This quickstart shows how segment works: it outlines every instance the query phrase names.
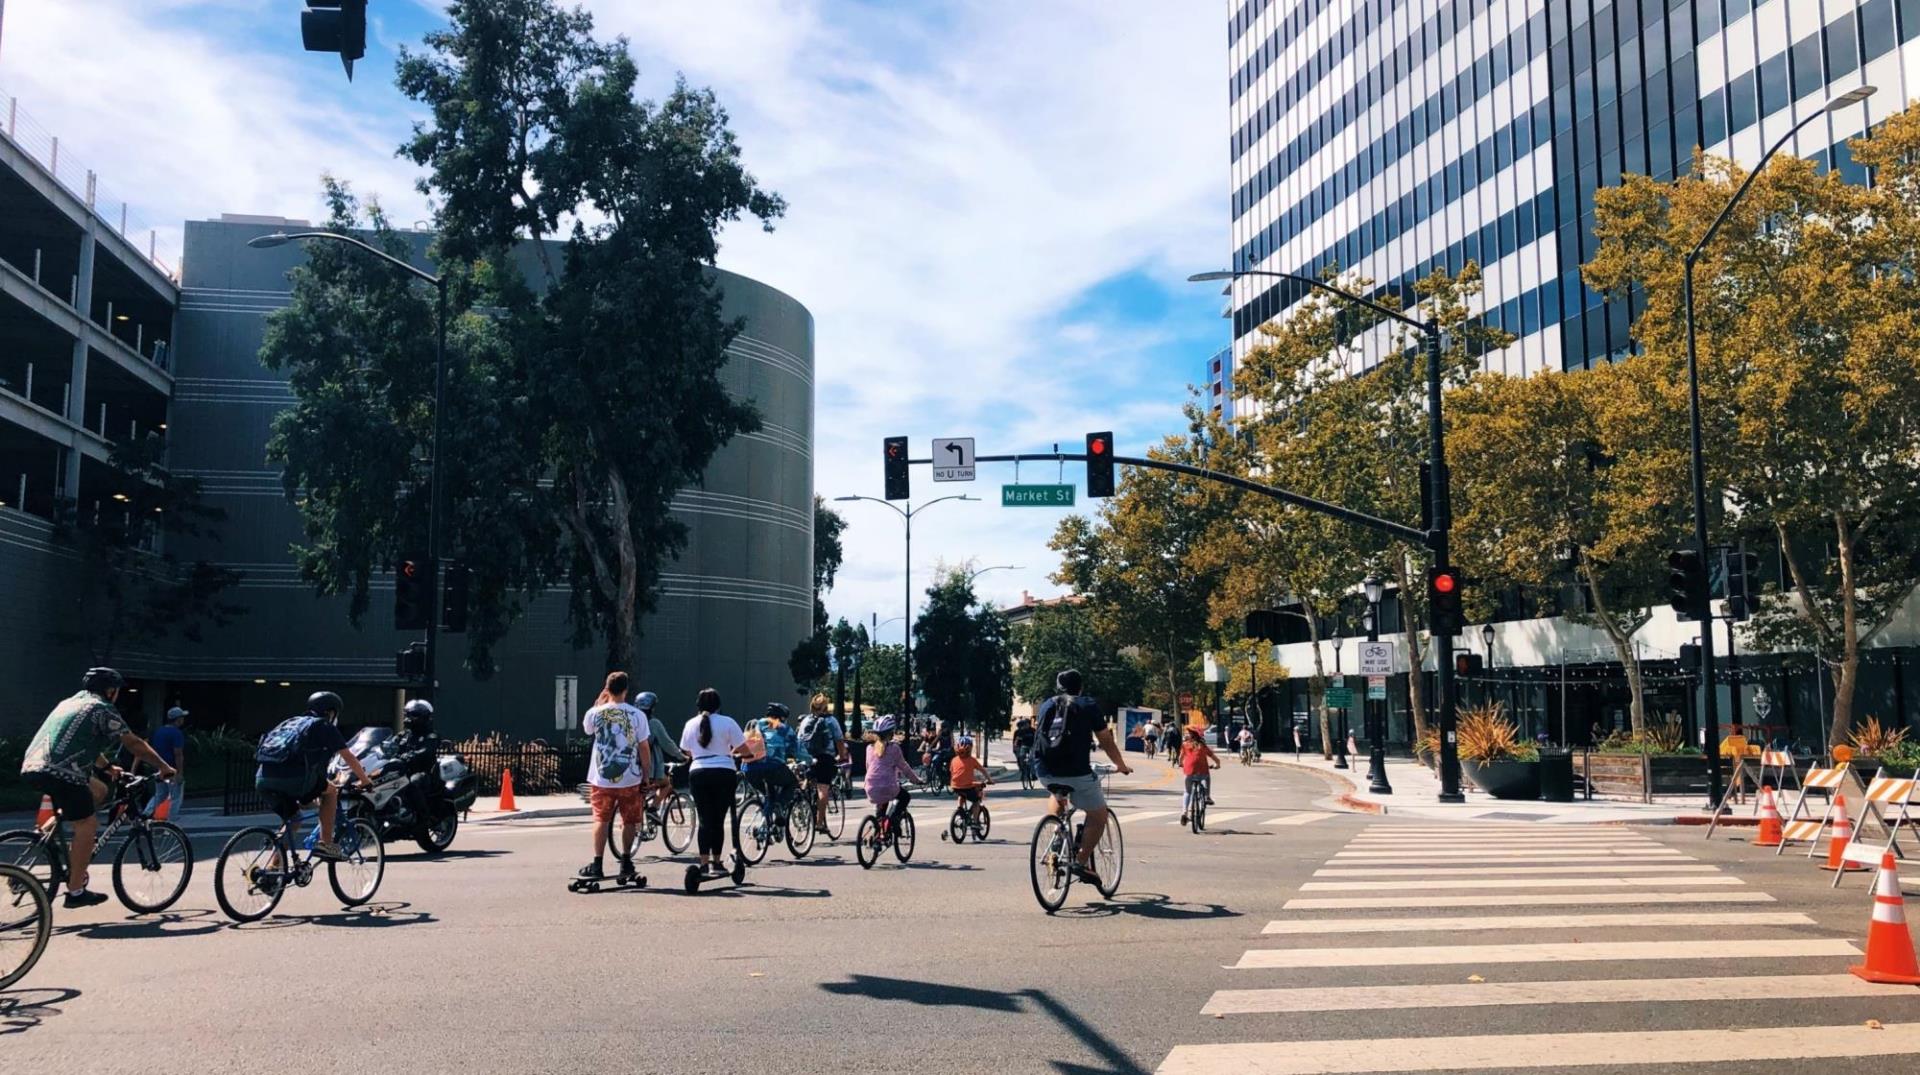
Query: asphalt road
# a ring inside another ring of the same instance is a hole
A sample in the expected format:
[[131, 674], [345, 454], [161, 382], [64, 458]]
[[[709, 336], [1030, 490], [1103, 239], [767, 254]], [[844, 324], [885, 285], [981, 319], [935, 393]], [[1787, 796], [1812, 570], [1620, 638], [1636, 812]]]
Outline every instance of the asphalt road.
[[[1912, 988], [1845, 997], [1596, 1001], [1611, 980], [1844, 974], [1852, 958], [1832, 946], [1864, 937], [1867, 896], [1857, 876], [1836, 895], [1807, 863], [1683, 829], [1591, 829], [1516, 836], [1480, 825], [1429, 835], [1435, 824], [1326, 812], [1327, 786], [1310, 773], [1229, 763], [1218, 777], [1212, 831], [1198, 837], [1173, 825], [1178, 783], [1160, 761], [1144, 763], [1113, 797], [1129, 823], [1123, 892], [1110, 903], [1079, 885], [1060, 915], [1042, 914], [1027, 885], [1025, 841], [1038, 799], [996, 786], [989, 800], [1005, 823], [984, 846], [937, 840], [947, 804], [920, 804], [920, 844], [911, 862], [860, 870], [846, 844], [820, 846], [801, 863], [776, 850], [743, 887], [682, 894], [677, 863], [653, 863], [650, 888], [574, 896], [564, 884], [588, 853], [584, 821], [554, 820], [467, 827], [443, 859], [395, 853], [374, 906], [344, 913], [323, 884], [291, 893], [273, 917], [252, 927], [227, 925], [213, 903], [209, 854], [178, 909], [155, 919], [130, 919], [114, 905], [60, 917], [60, 934], [23, 986], [0, 994], [0, 1055], [8, 1069], [81, 1072], [183, 1067], [197, 1072], [362, 1070], [423, 1072], [1201, 1072], [1515, 1070], [1580, 1063], [1586, 1071], [1702, 1070], [1692, 1053], [1719, 1039], [1675, 1039], [1653, 1064], [1614, 1037], [1783, 1026], [1847, 1026], [1896, 1044], [1920, 1009]], [[1384, 926], [1394, 918], [1747, 912], [1807, 918], [1621, 925], [1478, 922], [1472, 927]], [[1567, 980], [1559, 1000], [1442, 1008], [1434, 999], [1476, 978], [1503, 989]], [[1612, 958], [1497, 963], [1501, 946], [1649, 942]], [[1444, 909], [1287, 907], [1297, 899], [1421, 900], [1490, 894], [1501, 904]], [[1546, 906], [1541, 897], [1580, 899], [1617, 888], [1731, 902]], [[1820, 955], [1680, 955], [1671, 941], [1757, 941]], [[1513, 1035], [1524, 1056], [1471, 1059], [1486, 1035]], [[1911, 1071], [1909, 1056], [1846, 1059], [1847, 1072]], [[1704, 1064], [1706, 1071], [1778, 1070], [1752, 1059]], [[1601, 857], [1609, 868], [1555, 888], [1561, 869], [1587, 870]], [[1422, 986], [1419, 993], [1357, 993], [1343, 987]], [[1783, 1044], [1743, 1039], [1735, 1049], [1781, 1054]], [[1594, 878], [1653, 882], [1593, 888]], [[1546, 863], [1565, 844], [1575, 865]]]

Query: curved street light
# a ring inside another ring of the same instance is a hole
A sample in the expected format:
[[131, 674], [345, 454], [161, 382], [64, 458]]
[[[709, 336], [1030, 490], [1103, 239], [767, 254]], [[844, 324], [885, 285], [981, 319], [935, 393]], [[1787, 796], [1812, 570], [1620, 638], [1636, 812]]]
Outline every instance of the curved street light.
[[940, 497], [916, 507], [910, 504], [904, 509], [887, 500], [861, 495], [844, 495], [833, 498], [837, 502], [868, 501], [880, 504], [892, 510], [902, 518], [905, 530], [904, 590], [906, 627], [903, 642], [905, 669], [906, 697], [903, 716], [910, 718], [914, 711], [911, 632], [912, 626], [911, 558], [911, 524], [914, 516], [939, 503], [956, 500], [975, 501], [979, 499], [969, 495], [960, 494]]

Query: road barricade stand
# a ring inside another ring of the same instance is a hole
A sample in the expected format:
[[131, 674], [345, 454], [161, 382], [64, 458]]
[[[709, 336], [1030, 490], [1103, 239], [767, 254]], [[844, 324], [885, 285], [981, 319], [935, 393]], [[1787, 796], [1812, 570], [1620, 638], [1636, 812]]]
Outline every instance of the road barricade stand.
[[[1852, 838], [1842, 852], [1842, 861], [1846, 863], [1861, 863], [1871, 866], [1881, 863], [1885, 854], [1906, 855], [1898, 842], [1900, 828], [1910, 819], [1916, 782], [1915, 778], [1900, 778], [1876, 776], [1866, 790], [1860, 815], [1855, 824]], [[1870, 817], [1886, 835], [1885, 843], [1875, 846], [1866, 838], [1867, 822]], [[1832, 887], [1837, 888], [1847, 871], [1836, 871]]]
[[[1849, 764], [1843, 763], [1829, 768], [1813, 768], [1807, 773], [1791, 808], [1784, 819], [1783, 842], [1776, 854], [1783, 852], [1786, 844], [1803, 841], [1809, 843], [1808, 858], [1814, 857], [1817, 851], [1819, 838], [1832, 822], [1836, 793], [1850, 779], [1857, 788], [1859, 784], [1857, 776], [1852, 776]], [[1822, 792], [1827, 800], [1826, 808], [1819, 818], [1815, 820], [1807, 800], [1810, 792]]]

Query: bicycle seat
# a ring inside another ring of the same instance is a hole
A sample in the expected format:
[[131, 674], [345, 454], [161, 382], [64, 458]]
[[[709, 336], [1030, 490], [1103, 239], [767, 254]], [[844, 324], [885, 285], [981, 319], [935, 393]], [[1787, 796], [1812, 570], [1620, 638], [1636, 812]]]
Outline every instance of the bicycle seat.
[[1049, 792], [1057, 796], [1068, 796], [1073, 790], [1069, 785], [1054, 783], [1048, 783], [1046, 786]]

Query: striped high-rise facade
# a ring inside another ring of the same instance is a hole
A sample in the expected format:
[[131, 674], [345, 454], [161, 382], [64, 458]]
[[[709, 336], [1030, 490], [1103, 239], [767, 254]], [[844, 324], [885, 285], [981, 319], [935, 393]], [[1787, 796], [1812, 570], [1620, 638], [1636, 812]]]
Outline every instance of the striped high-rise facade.
[[[1695, 145], [1752, 164], [1771, 140], [1839, 93], [1868, 82], [1878, 95], [1809, 125], [1792, 149], [1853, 174], [1845, 142], [1908, 101], [1920, 86], [1920, 0], [1228, 0], [1233, 266], [1313, 275], [1335, 266], [1405, 294], [1411, 281], [1440, 265], [1454, 271], [1470, 259], [1485, 269], [1484, 315], [1519, 338], [1485, 363], [1512, 373], [1587, 366], [1628, 352], [1635, 296], [1608, 302], [1581, 283], [1579, 265], [1593, 256], [1593, 193], [1631, 172], [1669, 178], [1687, 171]], [[1247, 277], [1230, 289], [1235, 357], [1253, 346], [1259, 325], [1283, 314], [1302, 294], [1293, 284]], [[1388, 344], [1383, 329], [1361, 343], [1369, 361]]]

